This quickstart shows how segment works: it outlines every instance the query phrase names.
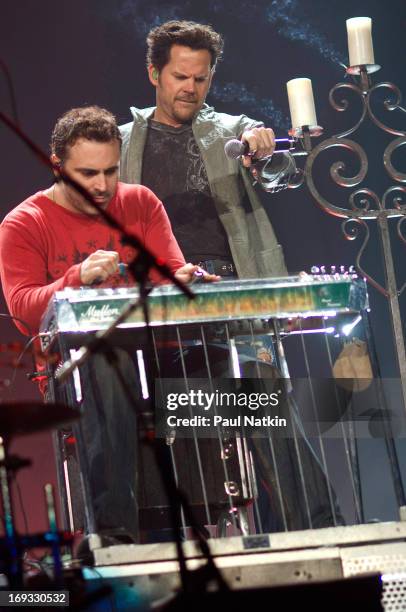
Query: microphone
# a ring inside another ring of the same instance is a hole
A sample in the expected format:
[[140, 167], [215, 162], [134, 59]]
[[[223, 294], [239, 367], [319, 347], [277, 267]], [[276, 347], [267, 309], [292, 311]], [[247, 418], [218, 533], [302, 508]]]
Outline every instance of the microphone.
[[[247, 141], [242, 142], [237, 139], [232, 139], [225, 143], [224, 151], [227, 157], [231, 159], [236, 159], [242, 156], [246, 155], [250, 155], [249, 145]], [[274, 153], [288, 152], [294, 148], [295, 142], [293, 139], [285, 138], [275, 139], [275, 148]], [[261, 159], [267, 159], [266, 157]]]
[[[270, 193], [275, 193], [288, 188], [297, 173], [296, 164], [292, 154], [288, 155], [271, 155], [257, 160], [253, 157], [253, 163], [250, 169], [251, 173], [255, 171], [253, 175], [255, 182], [259, 183], [264, 190]], [[236, 159], [243, 155], [249, 154], [249, 146], [247, 142], [242, 142], [236, 139], [231, 139], [225, 145], [224, 149], [226, 156], [232, 159]], [[275, 152], [283, 153], [287, 153], [294, 148], [295, 140], [284, 137], [283, 139], [276, 139], [276, 147]]]

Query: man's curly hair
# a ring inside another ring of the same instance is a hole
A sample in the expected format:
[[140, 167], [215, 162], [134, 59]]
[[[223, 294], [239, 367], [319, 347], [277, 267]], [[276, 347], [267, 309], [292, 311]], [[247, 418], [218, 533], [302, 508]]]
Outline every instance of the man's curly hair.
[[114, 115], [105, 109], [97, 106], [86, 106], [72, 109], [63, 114], [57, 121], [52, 134], [51, 141], [51, 152], [64, 161], [67, 156], [67, 148], [74, 145], [77, 140], [81, 138], [105, 143], [117, 140], [121, 147], [121, 135], [116, 122]]

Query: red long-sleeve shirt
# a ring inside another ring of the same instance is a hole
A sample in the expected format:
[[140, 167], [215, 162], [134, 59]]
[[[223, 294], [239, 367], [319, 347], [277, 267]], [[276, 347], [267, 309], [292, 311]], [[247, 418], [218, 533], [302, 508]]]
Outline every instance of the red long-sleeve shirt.
[[[66, 287], [80, 287], [80, 263], [98, 249], [119, 252], [120, 262], [127, 263], [134, 257], [134, 249], [121, 245], [119, 233], [112, 229], [98, 216], [92, 217], [70, 211], [55, 203], [42, 192], [38, 192], [13, 209], [5, 218], [0, 227], [0, 273], [3, 291], [10, 313], [26, 322], [34, 334], [38, 331], [41, 318], [53, 293]], [[160, 200], [148, 189], [140, 185], [130, 185], [119, 183], [116, 193], [107, 210], [157, 256], [162, 257], [173, 272], [183, 266], [185, 261], [172, 231], [168, 217]], [[133, 284], [131, 280], [118, 275], [108, 279], [109, 286]], [[151, 280], [156, 282], [161, 280], [156, 272], [151, 272]], [[15, 323], [23, 333], [28, 333], [21, 324]]]

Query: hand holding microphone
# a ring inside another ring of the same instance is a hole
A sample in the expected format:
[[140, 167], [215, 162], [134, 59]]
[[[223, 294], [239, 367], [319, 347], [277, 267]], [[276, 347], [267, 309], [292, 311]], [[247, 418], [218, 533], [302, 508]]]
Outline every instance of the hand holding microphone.
[[[297, 169], [292, 153], [295, 147], [295, 140], [288, 138], [275, 139], [273, 130], [263, 127], [250, 130], [243, 133], [241, 140], [231, 139], [225, 144], [224, 151], [227, 157], [231, 159], [242, 158], [244, 167], [249, 168], [253, 177], [266, 192], [274, 193], [288, 188], [296, 175]], [[285, 155], [276, 155], [276, 153], [285, 153]]]
[[259, 127], [247, 131], [242, 134], [241, 139], [242, 144], [246, 143], [244, 152], [242, 161], [244, 166], [248, 168], [251, 166], [252, 161], [252, 157], [256, 157], [258, 160], [273, 155], [275, 148], [275, 136], [274, 132], [271, 128]]
[[275, 139], [273, 130], [269, 128], [262, 127], [258, 128], [254, 128], [243, 133], [240, 140], [234, 139], [227, 142], [224, 149], [227, 156], [232, 159], [243, 158], [243, 166], [250, 167], [253, 161], [269, 158], [275, 153], [283, 152], [287, 152], [294, 148], [294, 140], [287, 138]]

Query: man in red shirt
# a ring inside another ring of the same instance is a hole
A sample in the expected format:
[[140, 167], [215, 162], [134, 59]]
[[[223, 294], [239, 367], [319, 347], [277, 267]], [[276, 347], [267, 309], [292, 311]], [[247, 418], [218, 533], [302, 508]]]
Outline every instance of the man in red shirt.
[[[33, 334], [38, 331], [41, 318], [53, 293], [66, 287], [76, 287], [104, 282], [111, 286], [135, 283], [129, 276], [119, 274], [119, 263], [129, 264], [136, 252], [131, 247], [121, 245], [119, 233], [108, 226], [95, 209], [72, 186], [60, 181], [28, 198], [7, 215], [0, 227], [0, 271], [3, 291], [11, 314], [26, 322]], [[162, 204], [150, 190], [140, 185], [126, 185], [118, 182], [121, 136], [114, 117], [106, 110], [94, 106], [70, 110], [58, 120], [53, 132], [51, 144], [52, 152], [51, 161], [87, 190], [99, 207], [105, 209], [130, 232], [135, 234], [155, 254], [163, 259], [180, 280], [188, 282], [199, 267], [185, 263]], [[157, 282], [161, 280], [156, 272], [151, 272], [151, 279]], [[22, 324], [16, 323], [22, 332], [27, 333]]]
[[[134, 248], [121, 245], [119, 232], [111, 228], [88, 201], [66, 182], [56, 181], [52, 186], [31, 196], [9, 213], [0, 225], [0, 272], [3, 290], [11, 314], [22, 321], [15, 322], [23, 333], [38, 333], [41, 319], [54, 292], [66, 288], [106, 283], [109, 287], [135, 283], [129, 273], [119, 274], [120, 268], [125, 270], [136, 254]], [[135, 234], [148, 249], [165, 261], [180, 281], [188, 282], [199, 268], [195, 265], [185, 263], [162, 203], [148, 188], [140, 185], [126, 185], [118, 181], [121, 138], [114, 116], [98, 106], [71, 109], [56, 122], [51, 141], [51, 162], [87, 190], [97, 205], [111, 214], [131, 233]], [[137, 539], [138, 530], [136, 493], [136, 417], [123, 392], [117, 375], [102, 355], [94, 355], [81, 370], [82, 400], [81, 435], [83, 439], [91, 494], [97, 531], [123, 527]], [[118, 351], [118, 366], [126, 379], [136, 381], [137, 376], [131, 358], [123, 351]], [[154, 282], [164, 281], [153, 269], [149, 275]], [[204, 274], [206, 280], [215, 280], [220, 277]]]

